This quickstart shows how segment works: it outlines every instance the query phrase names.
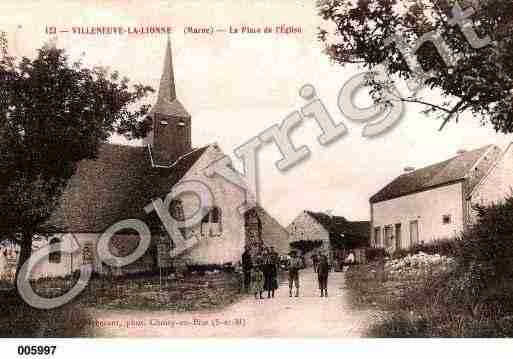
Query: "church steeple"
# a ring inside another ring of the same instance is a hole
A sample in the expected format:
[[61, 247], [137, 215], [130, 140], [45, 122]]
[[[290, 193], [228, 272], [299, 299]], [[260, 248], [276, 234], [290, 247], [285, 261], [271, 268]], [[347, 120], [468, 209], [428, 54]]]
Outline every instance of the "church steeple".
[[164, 61], [164, 67], [160, 82], [157, 99], [155, 104], [148, 114], [152, 121], [152, 125], [153, 129], [145, 142], [151, 145], [152, 155], [155, 164], [160, 165], [170, 165], [177, 159], [191, 150], [191, 117], [177, 98], [172, 55], [171, 42], [168, 38]]
[[167, 100], [172, 101], [176, 99], [176, 94], [173, 65], [172, 56], [171, 42], [169, 38], [168, 38], [165, 56], [163, 72], [161, 79], [160, 84], [158, 95], [159, 99], [162, 98]]

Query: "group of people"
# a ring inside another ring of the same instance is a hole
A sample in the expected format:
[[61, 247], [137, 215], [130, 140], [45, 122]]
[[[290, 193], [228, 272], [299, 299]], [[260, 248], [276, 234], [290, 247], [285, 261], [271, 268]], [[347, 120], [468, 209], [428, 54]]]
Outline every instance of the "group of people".
[[261, 298], [264, 291], [267, 291], [267, 298], [273, 298], [278, 287], [278, 278], [279, 256], [273, 247], [262, 247], [257, 254], [252, 257], [248, 247], [242, 257], [242, 263], [244, 275], [244, 288], [254, 294], [256, 299]]
[[[275, 252], [273, 247], [268, 248], [263, 247], [253, 258], [248, 247], [242, 255], [242, 264], [244, 275], [244, 288], [250, 293], [254, 294], [255, 299], [262, 299], [263, 292], [267, 290], [267, 298], [273, 298], [276, 290], [278, 289], [278, 281], [279, 255]], [[289, 297], [293, 297], [293, 290], [295, 287], [295, 297], [299, 297], [300, 279], [299, 272], [304, 266], [302, 258], [298, 256], [297, 251], [294, 250], [289, 253], [290, 257], [288, 265]], [[315, 269], [317, 276], [321, 297], [328, 297], [327, 285], [330, 268], [328, 263], [328, 259], [326, 255], [321, 254], [315, 264]]]

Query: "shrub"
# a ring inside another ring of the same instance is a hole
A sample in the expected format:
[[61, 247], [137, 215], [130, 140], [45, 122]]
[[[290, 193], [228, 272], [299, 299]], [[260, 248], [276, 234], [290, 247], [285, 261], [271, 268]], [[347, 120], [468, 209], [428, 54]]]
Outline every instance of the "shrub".
[[445, 238], [437, 239], [433, 241], [428, 243], [424, 243], [417, 245], [413, 248], [413, 253], [423, 252], [429, 254], [437, 254], [450, 257], [459, 257], [461, 253], [461, 238]]
[[385, 250], [384, 248], [367, 248], [365, 254], [366, 252], [366, 257], [368, 262], [370, 262], [383, 259], [386, 255]]

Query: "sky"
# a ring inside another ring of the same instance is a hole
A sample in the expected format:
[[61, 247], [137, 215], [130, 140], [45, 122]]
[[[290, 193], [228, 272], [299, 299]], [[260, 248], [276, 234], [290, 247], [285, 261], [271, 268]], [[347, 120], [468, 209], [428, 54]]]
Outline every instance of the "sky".
[[[3, 0], [0, 6], [0, 30], [8, 32], [9, 50], [12, 55], [33, 57], [37, 48], [54, 36], [45, 33], [47, 25], [70, 31], [74, 27], [103, 26], [172, 26], [171, 36], [177, 93], [178, 98], [192, 116], [192, 139], [194, 147], [217, 142], [227, 155], [234, 157], [233, 150], [274, 124], [280, 124], [285, 117], [307, 103], [297, 93], [304, 84], [312, 84], [336, 123], [343, 122], [348, 128], [348, 134], [328, 146], [322, 146], [316, 141], [321, 131], [314, 120], [305, 119], [291, 135], [296, 146], [307, 145], [311, 153], [309, 158], [283, 173], [274, 166], [281, 156], [274, 144], [265, 145], [259, 153], [259, 170], [260, 203], [285, 227], [303, 210], [328, 211], [351, 220], [370, 220], [369, 197], [403, 172], [406, 166], [418, 168], [454, 157], [458, 150], [470, 150], [489, 144], [496, 144], [503, 148], [513, 139], [510, 135], [496, 134], [491, 127], [482, 127], [477, 119], [467, 116], [439, 131], [440, 121], [422, 114], [418, 106], [407, 104], [404, 117], [394, 129], [379, 137], [371, 139], [360, 136], [363, 126], [344, 117], [337, 106], [338, 93], [347, 79], [359, 73], [361, 69], [333, 64], [322, 51], [322, 45], [315, 39], [320, 20], [312, 1], [230, 1], [226, 0], [124, 1], [42, 1]], [[167, 35], [79, 35], [62, 31], [54, 40], [58, 47], [65, 48], [72, 60], [81, 58], [87, 66], [107, 66], [130, 79], [157, 88], [162, 70]], [[276, 26], [281, 24], [302, 28], [300, 34], [232, 34], [228, 28]], [[184, 34], [188, 26], [229, 30], [210, 34]], [[368, 99], [361, 95], [358, 105], [365, 106]], [[112, 142], [127, 143], [123, 138], [115, 137]], [[146, 100], [153, 104], [154, 96]]]

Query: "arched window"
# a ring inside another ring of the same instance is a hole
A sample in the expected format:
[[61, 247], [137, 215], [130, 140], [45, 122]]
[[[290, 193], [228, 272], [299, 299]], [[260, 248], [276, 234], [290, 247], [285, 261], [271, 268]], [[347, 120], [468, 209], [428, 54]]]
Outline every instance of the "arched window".
[[222, 215], [221, 209], [218, 207], [214, 207], [211, 212], [211, 222], [214, 223], [221, 223]]
[[221, 235], [222, 231], [223, 231], [222, 224], [222, 212], [220, 208], [215, 206], [212, 210], [212, 223], [214, 223], [214, 235]]
[[82, 254], [83, 264], [92, 264], [94, 260], [93, 255], [92, 248], [92, 243], [86, 243], [83, 245]]
[[61, 246], [60, 248], [61, 240], [57, 237], [52, 237], [54, 238], [50, 239], [50, 245], [56, 245], [58, 248], [58, 250], [53, 252], [49, 254], [49, 262], [52, 263], [57, 263], [57, 264], [61, 262]]
[[222, 210], [218, 207], [213, 207], [203, 218], [201, 224], [201, 234], [204, 235], [208, 234], [212, 236], [216, 236], [222, 234]]

